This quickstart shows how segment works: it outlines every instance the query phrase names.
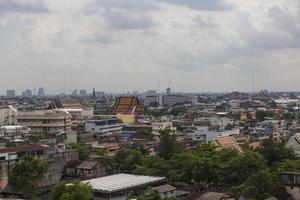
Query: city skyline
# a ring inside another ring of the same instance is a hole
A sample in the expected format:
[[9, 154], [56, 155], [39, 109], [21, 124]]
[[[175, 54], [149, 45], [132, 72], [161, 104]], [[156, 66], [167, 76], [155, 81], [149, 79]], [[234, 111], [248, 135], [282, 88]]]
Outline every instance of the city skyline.
[[0, 2], [0, 50], [2, 54], [0, 61], [0, 69], [3, 75], [0, 81], [0, 94], [5, 94], [6, 90], [15, 89], [17, 94], [27, 89], [44, 87], [47, 94], [71, 93], [74, 88], [91, 89], [95, 87], [100, 91], [120, 93], [130, 90], [145, 91], [149, 89], [164, 90], [170, 80], [175, 91], [200, 92], [221, 92], [240, 91], [251, 92], [253, 88], [252, 72], [255, 72], [255, 90], [267, 89], [274, 91], [300, 91], [299, 67], [300, 43], [300, 3], [295, 0], [260, 1], [232, 0], [204, 0], [200, 1], [186, 0], [163, 1], [159, 0], [72, 0], [57, 1], [12, 0]]

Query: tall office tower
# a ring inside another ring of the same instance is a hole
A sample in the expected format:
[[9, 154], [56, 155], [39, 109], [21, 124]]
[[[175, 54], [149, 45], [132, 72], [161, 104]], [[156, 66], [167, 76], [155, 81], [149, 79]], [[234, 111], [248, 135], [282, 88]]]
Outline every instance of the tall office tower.
[[72, 93], [72, 96], [77, 96], [78, 94], [78, 90], [76, 89], [74, 89]]
[[92, 95], [93, 98], [96, 98], [96, 92], [95, 88], [93, 88]]
[[39, 88], [38, 92], [38, 96], [41, 97], [45, 96], [44, 88], [42, 87], [40, 88]]
[[32, 90], [28, 89], [27, 89], [23, 92], [23, 96], [26, 97], [32, 97]]
[[15, 90], [7, 90], [6, 95], [7, 98], [14, 98], [15, 96]]
[[169, 95], [171, 94], [171, 88], [169, 86], [166, 90], [166, 94]]
[[155, 90], [148, 90], [147, 92], [146, 90], [145, 96], [153, 96], [157, 95], [157, 91]]
[[83, 90], [79, 90], [79, 95], [82, 96], [86, 96], [87, 95], [87, 91], [82, 89]]

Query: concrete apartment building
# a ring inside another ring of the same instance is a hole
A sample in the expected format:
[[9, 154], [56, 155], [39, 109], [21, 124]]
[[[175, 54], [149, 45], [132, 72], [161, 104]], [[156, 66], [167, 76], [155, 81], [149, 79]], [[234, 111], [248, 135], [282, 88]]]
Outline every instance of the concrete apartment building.
[[52, 185], [58, 182], [62, 177], [65, 165], [69, 162], [73, 160], [78, 160], [78, 153], [73, 150], [65, 150], [61, 152], [57, 152], [54, 148], [48, 145], [29, 145], [25, 146], [17, 147], [12, 147], [4, 148], [0, 149], [0, 188], [2, 192], [7, 185], [8, 181], [8, 175], [9, 169], [11, 169], [23, 156], [28, 155], [48, 162], [48, 172], [47, 174], [52, 176], [47, 176], [48, 178], [40, 183], [43, 185]]
[[169, 94], [167, 95], [163, 95], [162, 98], [162, 102], [163, 106], [167, 106], [168, 107], [173, 106], [179, 104], [190, 103], [192, 102], [192, 98], [188, 96], [182, 95], [173, 94]]
[[146, 96], [144, 99], [144, 106], [147, 107], [153, 107], [151, 106], [155, 107], [159, 105], [159, 96], [157, 95], [153, 95], [151, 96]]
[[63, 111], [44, 110], [44, 111], [23, 112], [19, 112], [17, 116], [17, 121], [18, 125], [23, 126], [29, 127], [33, 133], [44, 133], [49, 134], [64, 133], [71, 129], [71, 117], [70, 113]]
[[14, 107], [6, 105], [2, 106], [0, 104], [0, 126], [16, 125], [17, 121], [16, 120], [16, 116], [18, 112]]
[[15, 98], [16, 94], [15, 95], [15, 90], [7, 90], [6, 93], [6, 97], [9, 98]]

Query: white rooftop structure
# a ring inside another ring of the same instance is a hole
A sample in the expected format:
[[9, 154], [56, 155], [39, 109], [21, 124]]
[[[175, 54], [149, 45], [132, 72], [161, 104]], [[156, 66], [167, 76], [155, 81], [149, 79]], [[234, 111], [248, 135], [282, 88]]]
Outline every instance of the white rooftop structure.
[[94, 190], [100, 192], [106, 193], [110, 193], [127, 190], [128, 189], [132, 189], [138, 187], [140, 187], [165, 181], [167, 179], [164, 177], [160, 177], [144, 176], [125, 174], [117, 174], [115, 175], [98, 178], [93, 179], [85, 181], [83, 182], [90, 184], [93, 189]]

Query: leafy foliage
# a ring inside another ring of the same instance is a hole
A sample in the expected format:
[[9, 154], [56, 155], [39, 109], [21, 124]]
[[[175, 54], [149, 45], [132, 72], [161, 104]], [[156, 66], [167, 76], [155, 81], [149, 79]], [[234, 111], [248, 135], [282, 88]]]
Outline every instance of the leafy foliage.
[[129, 173], [133, 171], [136, 167], [136, 166], [141, 164], [142, 162], [142, 154], [138, 151], [131, 149], [125, 148], [123, 148], [118, 151], [117, 152], [114, 158], [114, 163], [113, 163], [118, 172]]
[[259, 110], [257, 111], [256, 112], [256, 118], [258, 121], [262, 121], [267, 117], [274, 117], [274, 114], [272, 112], [268, 112], [260, 110]]
[[132, 172], [135, 174], [147, 175], [152, 176], [165, 176], [170, 178], [172, 177], [170, 168], [171, 166], [169, 161], [159, 157], [154, 156], [156, 157], [144, 157], [140, 166], [139, 164], [136, 169]]
[[37, 197], [37, 188], [39, 181], [43, 179], [47, 173], [48, 167], [47, 163], [44, 161], [39, 160], [32, 157], [26, 156], [12, 168], [9, 172], [9, 183], [13, 189], [17, 191], [22, 193], [24, 196], [29, 198], [30, 199], [36, 199]]
[[133, 199], [140, 200], [175, 200], [175, 198], [161, 198], [158, 192], [154, 191], [148, 191], [143, 194], [137, 197], [131, 197], [127, 199], [129, 200]]
[[260, 151], [261, 154], [266, 158], [268, 166], [271, 166], [276, 167], [277, 164], [287, 159], [294, 160], [295, 158], [295, 153], [290, 149], [285, 147], [285, 144], [282, 142], [275, 142], [271, 139], [270, 139], [263, 141], [263, 147]]
[[[245, 194], [254, 199], [263, 199], [267, 197], [274, 196], [280, 199], [285, 199], [286, 192], [279, 180], [279, 173], [283, 171], [300, 171], [300, 160], [296, 160], [294, 153], [289, 149], [285, 147], [284, 143], [278, 143], [271, 140], [266, 140], [263, 144], [263, 148], [256, 150], [249, 148], [244, 148], [242, 153], [238, 151], [229, 149], [217, 149], [213, 144], [207, 143], [199, 145], [196, 149], [187, 151], [182, 151], [175, 137], [169, 130], [161, 131], [161, 141], [158, 149], [159, 152], [158, 156], [149, 157], [136, 150], [123, 148], [118, 151], [114, 156], [107, 159], [110, 167], [118, 172], [135, 173], [133, 174], [156, 176], [165, 176], [171, 181], [178, 181], [196, 185], [201, 189], [206, 189], [212, 187], [222, 188], [232, 190], [236, 195]], [[155, 194], [146, 194], [138, 198], [150, 199]]]
[[160, 143], [158, 148], [159, 154], [159, 156], [165, 159], [169, 159], [175, 154], [181, 151], [182, 151], [182, 146], [177, 140], [176, 135], [174, 135], [169, 129], [165, 129], [167, 130], [160, 131], [161, 136], [160, 139]]
[[283, 161], [283, 162], [279, 164], [278, 171], [279, 172], [289, 171], [296, 172], [300, 172], [300, 160], [287, 160]]
[[89, 150], [85, 145], [81, 144], [76, 144], [72, 146], [72, 148], [78, 151], [79, 155], [79, 159], [82, 160], [88, 160], [89, 158], [90, 151]]
[[245, 183], [236, 188], [238, 190], [243, 191], [244, 194], [250, 199], [264, 200], [267, 198], [274, 196], [278, 197], [280, 199], [286, 199], [285, 196], [285, 190], [283, 186], [281, 185], [277, 175], [269, 170], [261, 170], [256, 173], [252, 174], [247, 180]]
[[71, 182], [61, 181], [55, 186], [51, 192], [51, 200], [90, 200], [92, 197], [92, 191], [91, 186], [86, 184], [79, 181], [75, 181]]

